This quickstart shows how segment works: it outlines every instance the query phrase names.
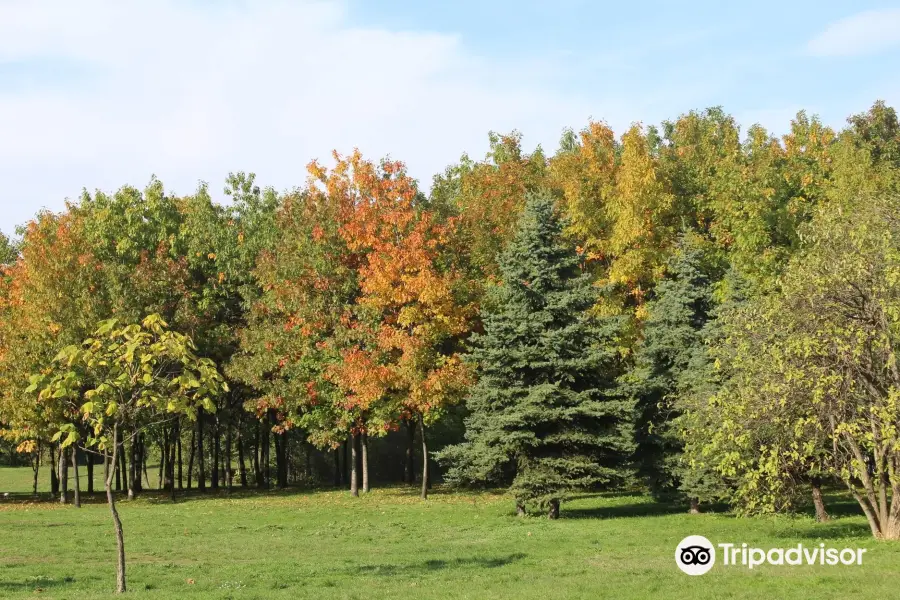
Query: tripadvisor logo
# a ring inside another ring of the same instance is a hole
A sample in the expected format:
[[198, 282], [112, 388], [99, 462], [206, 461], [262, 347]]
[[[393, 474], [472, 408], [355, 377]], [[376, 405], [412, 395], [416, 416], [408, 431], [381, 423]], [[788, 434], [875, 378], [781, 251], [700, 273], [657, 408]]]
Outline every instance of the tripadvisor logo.
[[676, 563], [681, 570], [689, 575], [702, 575], [709, 571], [714, 565], [716, 560], [716, 553], [712, 543], [707, 538], [697, 535], [691, 535], [682, 540], [676, 549], [675, 556]]
[[740, 566], [751, 569], [764, 564], [780, 566], [819, 565], [831, 566], [842, 565], [862, 565], [863, 554], [868, 550], [857, 548], [826, 548], [824, 542], [810, 548], [802, 544], [789, 548], [772, 548], [767, 550], [748, 546], [748, 544], [722, 543], [715, 545], [703, 536], [692, 535], [679, 542], [675, 552], [676, 565], [688, 575], [704, 575], [715, 565], [718, 547], [722, 566]]

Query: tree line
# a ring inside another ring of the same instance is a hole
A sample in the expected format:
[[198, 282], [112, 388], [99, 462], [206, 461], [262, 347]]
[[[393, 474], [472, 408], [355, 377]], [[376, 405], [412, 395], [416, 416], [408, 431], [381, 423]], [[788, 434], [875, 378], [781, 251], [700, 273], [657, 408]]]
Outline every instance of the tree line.
[[553, 517], [574, 490], [646, 487], [658, 498], [682, 501], [698, 512], [705, 503], [726, 502], [742, 514], [789, 511], [810, 496], [823, 520], [822, 486], [842, 484], [861, 506], [876, 538], [900, 538], [900, 379], [895, 352], [898, 342], [900, 128], [895, 111], [879, 101], [837, 131], [800, 111], [783, 137], [755, 125], [742, 134], [734, 119], [718, 108], [692, 112], [656, 127], [636, 124], [619, 137], [602, 121], [564, 132], [555, 154], [523, 151], [520, 134], [490, 134], [490, 150], [481, 161], [465, 156], [434, 178], [427, 194], [398, 161], [334, 154], [332, 166], [311, 162], [303, 186], [284, 191], [258, 187], [254, 174], [232, 173], [226, 180], [227, 203], [215, 203], [205, 183], [191, 196], [170, 195], [155, 177], [146, 188], [83, 194], [60, 212], [42, 212], [0, 245], [0, 423], [5, 443], [36, 468], [49, 457], [52, 490], [67, 501], [68, 471], [105, 465], [107, 487], [135, 495], [149, 482], [148, 459], [159, 463], [156, 486], [168, 490], [329, 483], [348, 486], [354, 496], [370, 487], [370, 462], [392, 477], [420, 484], [425, 499], [436, 468], [453, 485], [509, 485], [521, 514], [536, 506]]

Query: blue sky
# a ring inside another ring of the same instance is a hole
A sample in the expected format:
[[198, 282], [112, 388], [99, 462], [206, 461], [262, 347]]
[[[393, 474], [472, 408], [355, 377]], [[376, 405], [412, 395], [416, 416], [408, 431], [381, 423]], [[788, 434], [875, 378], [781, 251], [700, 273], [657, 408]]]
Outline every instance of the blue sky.
[[304, 183], [306, 162], [358, 147], [373, 159], [387, 154], [404, 161], [423, 183], [465, 151], [480, 157], [486, 150], [487, 130], [521, 130], [528, 148], [539, 143], [552, 152], [564, 126], [580, 128], [591, 118], [607, 120], [619, 133], [632, 122], [656, 123], [694, 108], [721, 105], [745, 126], [758, 121], [779, 134], [802, 107], [835, 127], [879, 98], [900, 106], [900, 2], [602, 2], [583, 0], [330, 1], [146, 0], [0, 0], [0, 229], [8, 233], [43, 207], [59, 211], [66, 197], [77, 197], [83, 187], [111, 191], [124, 184], [143, 186], [154, 173], [175, 193], [188, 194], [204, 179], [216, 195], [228, 170], [257, 171], [261, 183], [281, 189]]

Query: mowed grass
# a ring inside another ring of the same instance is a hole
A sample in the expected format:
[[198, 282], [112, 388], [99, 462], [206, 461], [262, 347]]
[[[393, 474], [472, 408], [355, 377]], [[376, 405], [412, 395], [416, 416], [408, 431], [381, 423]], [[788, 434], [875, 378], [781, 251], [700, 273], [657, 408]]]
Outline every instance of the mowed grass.
[[[184, 496], [174, 505], [166, 498], [148, 494], [134, 502], [119, 502], [126, 538], [129, 596], [151, 599], [209, 598], [490, 599], [608, 598], [613, 599], [784, 598], [835, 599], [900, 597], [900, 544], [871, 541], [864, 519], [855, 515], [852, 505], [831, 503], [833, 511], [847, 513], [821, 525], [806, 516], [739, 520], [727, 514], [686, 515], [681, 507], [655, 504], [640, 495], [586, 495], [563, 505], [562, 519], [553, 523], [541, 517], [515, 518], [510, 499], [500, 494], [461, 494], [437, 489], [425, 503], [409, 488], [386, 488], [355, 499], [343, 491], [236, 492], [233, 496]], [[100, 493], [80, 510], [47, 502], [32, 502], [22, 495], [0, 502], [0, 598], [45, 598], [76, 599], [113, 597], [115, 545], [109, 513]], [[689, 534], [701, 534], [715, 542], [743, 542], [764, 548], [803, 545], [868, 548], [862, 566], [821, 566], [736, 568], [718, 566], [702, 577], [690, 577], [678, 571], [673, 557], [677, 543]], [[29, 491], [30, 479], [0, 468], [0, 490]], [[27, 484], [14, 488], [7, 482], [18, 476]]]

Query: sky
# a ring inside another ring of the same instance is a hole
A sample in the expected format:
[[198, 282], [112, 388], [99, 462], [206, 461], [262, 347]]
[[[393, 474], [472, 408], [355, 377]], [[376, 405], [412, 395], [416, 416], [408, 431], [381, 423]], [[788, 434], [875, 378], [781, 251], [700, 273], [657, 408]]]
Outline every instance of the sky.
[[84, 189], [111, 192], [126, 184], [143, 188], [155, 174], [172, 194], [190, 194], [204, 180], [218, 199], [229, 171], [255, 171], [260, 184], [282, 190], [304, 184], [306, 163], [315, 158], [328, 162], [332, 149], [347, 154], [357, 147], [370, 159], [388, 156], [404, 161], [426, 189], [434, 175], [465, 153], [480, 159], [487, 150], [488, 132], [520, 130], [527, 150], [538, 144], [553, 153], [564, 127], [581, 128], [591, 119], [604, 119], [620, 134], [632, 123], [655, 124], [693, 109], [722, 105], [744, 128], [756, 122], [782, 134], [798, 110], [805, 109], [835, 128], [879, 99], [900, 107], [900, 2], [790, 0], [737, 3], [568, 0], [133, 0], [0, 0], [0, 230], [10, 234], [42, 209], [59, 210]]

